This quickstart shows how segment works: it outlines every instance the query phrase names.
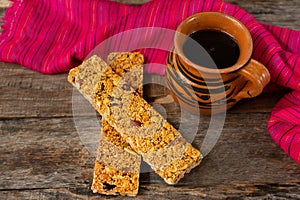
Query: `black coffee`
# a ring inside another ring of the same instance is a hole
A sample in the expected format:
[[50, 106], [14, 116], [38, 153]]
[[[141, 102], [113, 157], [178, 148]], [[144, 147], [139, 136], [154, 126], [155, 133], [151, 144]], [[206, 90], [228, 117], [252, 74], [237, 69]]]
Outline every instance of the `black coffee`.
[[183, 52], [187, 58], [196, 64], [205, 67], [212, 68], [216, 67], [220, 69], [229, 67], [235, 64], [238, 58], [240, 53], [239, 46], [231, 36], [223, 32], [215, 30], [201, 30], [193, 33], [188, 37], [184, 43], [183, 48]]

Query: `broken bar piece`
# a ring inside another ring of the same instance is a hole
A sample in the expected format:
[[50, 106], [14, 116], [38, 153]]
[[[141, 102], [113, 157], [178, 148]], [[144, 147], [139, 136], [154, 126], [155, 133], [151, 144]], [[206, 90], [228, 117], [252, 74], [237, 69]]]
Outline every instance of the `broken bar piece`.
[[111, 195], [118, 195], [118, 194], [130, 196], [134, 196], [138, 193], [139, 181], [139, 176], [140, 164], [141, 160], [140, 156], [132, 152], [128, 152], [111, 142], [110, 140], [101, 138], [97, 154], [97, 158], [95, 162], [93, 182], [91, 189], [95, 192], [102, 194]]

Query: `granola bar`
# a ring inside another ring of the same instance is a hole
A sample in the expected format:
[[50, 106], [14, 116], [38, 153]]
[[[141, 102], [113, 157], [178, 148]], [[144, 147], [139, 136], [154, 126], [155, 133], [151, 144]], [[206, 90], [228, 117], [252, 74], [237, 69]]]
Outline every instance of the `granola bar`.
[[[114, 65], [123, 65], [122, 59], [115, 59], [108, 67], [98, 56], [92, 56], [89, 60], [73, 70], [69, 73], [73, 78], [71, 83], [78, 86], [78, 82], [84, 74], [80, 74], [81, 69], [91, 69], [100, 66], [101, 70], [98, 69], [95, 73], [101, 72], [96, 84], [87, 99], [91, 99], [91, 103], [94, 107], [126, 140], [134, 150], [134, 151], [143, 156], [144, 160], [169, 184], [176, 184], [184, 175], [201, 162], [202, 157], [201, 153], [185, 140], [176, 129], [172, 126], [139, 95], [131, 86], [131, 84], [126, 77], [122, 77], [113, 71]], [[80, 81], [79, 87], [77, 87], [80, 91], [85, 88], [86, 81]], [[86, 95], [85, 90], [81, 94]]]
[[[96, 162], [95, 160], [93, 183], [91, 189], [95, 192], [108, 195], [118, 195], [118, 194], [130, 196], [134, 196], [138, 193], [139, 181], [139, 174], [141, 159], [140, 155], [136, 154], [126, 141], [108, 122], [102, 119], [101, 137], [98, 148], [97, 157]], [[142, 94], [142, 89], [143, 67], [138, 68], [139, 73], [134, 76], [130, 77], [134, 88], [138, 88], [139, 94]], [[116, 52], [109, 54], [107, 61], [109, 63], [119, 56], [125, 56], [130, 57], [131, 53], [125, 53]], [[119, 67], [113, 70], [121, 76], [123, 76], [125, 72], [130, 70], [131, 66], [124, 68], [119, 65]]]

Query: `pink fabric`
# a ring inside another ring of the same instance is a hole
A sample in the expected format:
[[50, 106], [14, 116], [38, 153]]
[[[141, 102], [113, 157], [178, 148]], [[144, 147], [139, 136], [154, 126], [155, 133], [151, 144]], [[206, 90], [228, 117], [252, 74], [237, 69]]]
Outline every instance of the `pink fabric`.
[[[18, 63], [30, 69], [43, 73], [50, 74], [66, 72], [71, 68], [78, 65], [93, 50], [95, 46], [117, 33], [143, 27], [160, 27], [174, 30], [183, 19], [195, 13], [205, 11], [214, 11], [226, 13], [237, 18], [243, 22], [250, 31], [254, 42], [254, 48], [253, 57], [263, 63], [269, 70], [271, 74], [271, 82], [265, 91], [272, 91], [283, 87], [295, 90], [283, 98], [273, 110], [270, 118], [269, 129], [271, 135], [284, 151], [300, 164], [300, 140], [299, 136], [300, 124], [300, 46], [300, 31], [260, 24], [252, 16], [242, 9], [234, 5], [218, 0], [174, 0], [170, 1], [160, 0], [154, 0], [139, 7], [125, 5], [104, 0], [15, 0], [11, 8], [7, 10], [5, 17], [6, 22], [3, 26], [3, 31], [0, 37], [0, 61]], [[114, 40], [109, 45], [111, 50], [115, 50], [125, 45], [130, 46], [134, 42], [163, 43], [172, 45], [172, 37], [161, 36], [154, 31], [150, 31], [146, 34], [137, 34], [122, 41]], [[164, 64], [168, 52], [160, 49], [142, 48], [141, 52], [145, 55], [147, 63], [157, 63]], [[154, 67], [158, 65], [147, 65], [146, 72], [164, 75], [164, 67]]]

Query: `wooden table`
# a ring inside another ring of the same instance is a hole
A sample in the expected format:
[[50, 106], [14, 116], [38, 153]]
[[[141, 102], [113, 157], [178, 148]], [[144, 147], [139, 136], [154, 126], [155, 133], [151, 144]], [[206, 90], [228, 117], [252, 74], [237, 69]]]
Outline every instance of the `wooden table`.
[[[95, 157], [90, 153], [78, 135], [75, 125], [72, 110], [72, 98], [73, 88], [66, 81], [67, 74], [51, 75], [42, 75], [15, 64], [0, 63], [0, 195], [0, 199], [122, 199], [126, 197], [112, 197], [93, 194], [90, 189], [92, 178], [93, 166]], [[138, 197], [129, 199], [198, 199], [202, 198], [213, 199], [238, 199], [242, 198], [253, 199], [272, 198], [277, 199], [296, 198], [300, 199], [300, 167], [292, 160], [274, 143], [267, 130], [267, 124], [271, 109], [285, 92], [271, 94], [265, 94], [253, 99], [244, 100], [227, 113], [225, 124], [221, 135], [217, 144], [205, 158], [200, 166], [195, 169], [176, 185], [172, 186], [166, 184], [153, 172], [142, 173], [140, 179], [140, 190]], [[229, 1], [242, 7], [255, 16], [259, 22], [277, 25], [300, 30], [300, 0], [229, 0]], [[168, 120], [177, 128], [180, 113], [177, 104], [164, 102], [162, 106], [168, 111]], [[145, 95], [151, 101], [168, 94], [167, 89], [146, 85], [144, 89]], [[197, 147], [201, 146], [203, 137], [210, 121], [210, 117], [203, 117], [193, 144]], [[93, 117], [86, 112], [81, 112], [82, 121]], [[150, 76], [151, 80], [163, 82], [164, 77]], [[87, 131], [94, 128], [87, 126]]]

